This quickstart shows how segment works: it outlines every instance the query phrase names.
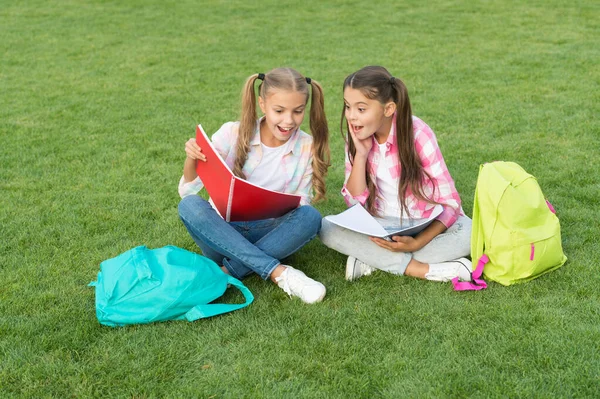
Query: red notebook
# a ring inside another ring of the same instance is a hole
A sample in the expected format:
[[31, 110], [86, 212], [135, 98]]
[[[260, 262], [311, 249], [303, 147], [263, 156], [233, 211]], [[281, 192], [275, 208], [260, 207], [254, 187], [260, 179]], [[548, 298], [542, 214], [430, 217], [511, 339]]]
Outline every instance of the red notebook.
[[216, 151], [200, 124], [196, 129], [196, 141], [205, 155], [207, 160], [197, 162], [196, 172], [204, 184], [217, 210], [226, 221], [248, 221], [279, 217], [298, 207], [301, 197], [297, 195], [282, 193], [266, 189], [235, 176], [228, 166]]

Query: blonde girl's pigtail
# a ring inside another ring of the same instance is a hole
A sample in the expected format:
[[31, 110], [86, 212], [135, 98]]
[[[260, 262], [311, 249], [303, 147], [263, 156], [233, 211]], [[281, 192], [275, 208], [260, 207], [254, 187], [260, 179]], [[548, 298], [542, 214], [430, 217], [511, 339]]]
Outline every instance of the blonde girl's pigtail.
[[329, 131], [324, 106], [324, 100], [323, 89], [319, 83], [309, 78], [306, 78], [307, 83], [312, 87], [312, 91], [310, 113], [310, 128], [313, 138], [313, 159], [312, 163], [313, 169], [313, 179], [314, 201], [318, 201], [325, 198], [326, 190], [325, 180], [330, 162]]
[[256, 127], [256, 98], [254, 86], [255, 82], [258, 78], [264, 79], [264, 74], [254, 74], [247, 79], [242, 91], [241, 111], [241, 115], [239, 127], [239, 131], [236, 146], [236, 158], [233, 167], [233, 173], [237, 176], [244, 179], [246, 178], [243, 172], [243, 167], [247, 159], [250, 146], [250, 141]]

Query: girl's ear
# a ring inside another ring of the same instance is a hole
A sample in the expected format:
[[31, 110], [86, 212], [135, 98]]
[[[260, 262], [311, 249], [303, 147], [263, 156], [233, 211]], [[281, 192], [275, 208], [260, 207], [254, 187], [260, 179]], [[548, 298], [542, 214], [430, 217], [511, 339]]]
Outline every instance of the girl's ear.
[[392, 102], [388, 102], [384, 107], [384, 115], [387, 117], [391, 117], [396, 111], [396, 103]]
[[259, 95], [258, 100], [259, 106], [263, 114], [265, 114], [265, 103], [262, 97], [260, 96]]

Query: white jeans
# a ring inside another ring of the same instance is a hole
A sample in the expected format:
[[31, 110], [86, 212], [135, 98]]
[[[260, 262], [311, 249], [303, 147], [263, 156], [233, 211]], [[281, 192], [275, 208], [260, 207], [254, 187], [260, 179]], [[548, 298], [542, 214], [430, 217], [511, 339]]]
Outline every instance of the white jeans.
[[457, 259], [470, 254], [470, 243], [472, 220], [465, 215], [459, 217], [455, 223], [443, 233], [438, 235], [434, 239], [421, 249], [412, 253], [393, 252], [383, 248], [370, 241], [369, 236], [344, 228], [323, 219], [319, 237], [326, 246], [346, 255], [354, 257], [372, 267], [395, 274], [403, 275], [409, 263], [412, 258], [423, 263], [438, 263]]

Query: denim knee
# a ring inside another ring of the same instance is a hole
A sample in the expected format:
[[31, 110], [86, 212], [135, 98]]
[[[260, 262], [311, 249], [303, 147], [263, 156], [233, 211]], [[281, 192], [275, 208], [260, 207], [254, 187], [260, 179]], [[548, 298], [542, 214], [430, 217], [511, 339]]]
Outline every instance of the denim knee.
[[188, 195], [181, 200], [178, 205], [178, 213], [181, 219], [186, 220], [198, 217], [202, 211], [208, 209], [212, 209], [208, 201], [197, 195]]
[[303, 205], [296, 209], [296, 211], [306, 227], [311, 231], [311, 235], [316, 236], [319, 232], [321, 227], [321, 223], [322, 217], [319, 211], [310, 205]]

